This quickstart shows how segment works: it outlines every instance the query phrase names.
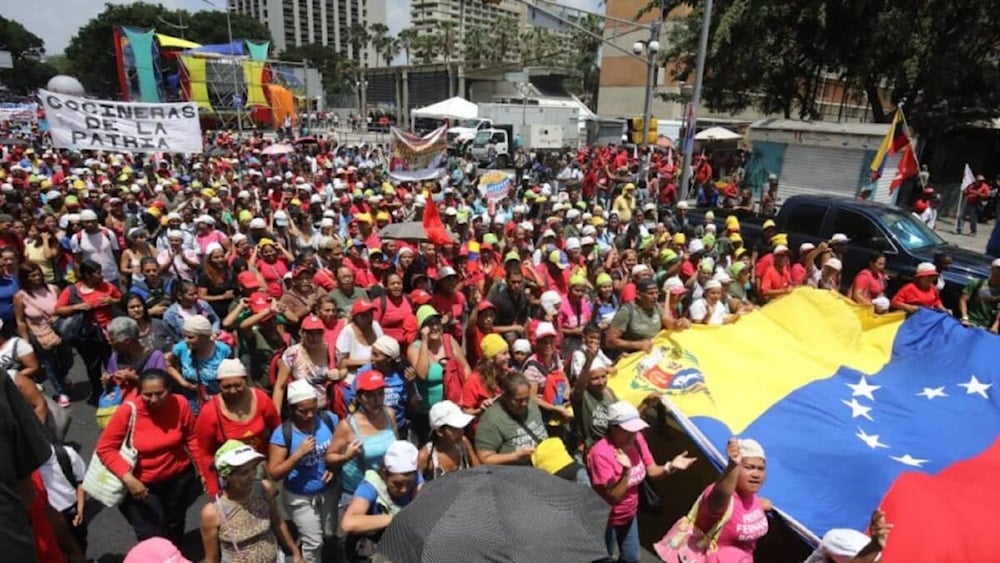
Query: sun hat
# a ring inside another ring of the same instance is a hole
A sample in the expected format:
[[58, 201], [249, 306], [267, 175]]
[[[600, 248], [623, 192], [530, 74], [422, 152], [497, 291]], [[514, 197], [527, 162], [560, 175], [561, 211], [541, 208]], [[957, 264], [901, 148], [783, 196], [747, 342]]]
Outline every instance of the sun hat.
[[211, 336], [213, 333], [213, 328], [211, 322], [206, 317], [200, 316], [193, 316], [188, 318], [184, 321], [183, 328], [183, 332], [201, 336]]
[[430, 407], [429, 414], [429, 422], [432, 430], [437, 430], [445, 426], [460, 429], [465, 428], [475, 417], [471, 415], [464, 413], [458, 405], [449, 400], [443, 400]]
[[228, 359], [228, 358], [221, 361], [217, 369], [217, 379], [241, 377], [247, 377], [247, 370], [243, 363], [237, 359]]
[[839, 259], [835, 258], [829, 258], [823, 265], [824, 267], [828, 267], [839, 272], [842, 268], [842, 263]]
[[934, 264], [929, 262], [922, 262], [917, 265], [915, 277], [930, 277], [937, 276], [938, 272]]
[[618, 401], [607, 407], [607, 420], [609, 425], [616, 425], [629, 432], [638, 432], [648, 428], [648, 424], [643, 420], [635, 406], [625, 401]]
[[396, 474], [416, 472], [418, 467], [417, 463], [418, 455], [418, 448], [408, 441], [402, 440], [397, 440], [388, 446], [383, 458], [383, 467], [387, 472]]
[[491, 359], [502, 353], [509, 348], [505, 339], [500, 334], [492, 333], [485, 336], [480, 343], [480, 348], [484, 358]]
[[317, 395], [316, 391], [310, 382], [304, 379], [298, 379], [289, 383], [286, 388], [286, 400], [291, 405], [297, 404], [312, 399], [317, 399]]
[[223, 477], [228, 475], [236, 468], [251, 462], [265, 459], [265, 456], [252, 447], [241, 441], [233, 439], [228, 439], [216, 452], [214, 458], [214, 465], [219, 475]]

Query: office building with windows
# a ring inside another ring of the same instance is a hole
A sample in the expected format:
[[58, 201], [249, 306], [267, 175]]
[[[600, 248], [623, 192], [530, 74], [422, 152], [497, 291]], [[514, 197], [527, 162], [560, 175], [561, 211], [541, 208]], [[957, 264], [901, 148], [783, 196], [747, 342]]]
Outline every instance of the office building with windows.
[[230, 6], [235, 12], [250, 16], [267, 25], [272, 35], [274, 49], [279, 52], [293, 46], [316, 44], [332, 47], [342, 54], [354, 60], [362, 67], [377, 65], [377, 56], [370, 46], [356, 54], [350, 41], [349, 30], [352, 24], [359, 23], [369, 26], [374, 23], [387, 23], [387, 2], [396, 0], [228, 0]]

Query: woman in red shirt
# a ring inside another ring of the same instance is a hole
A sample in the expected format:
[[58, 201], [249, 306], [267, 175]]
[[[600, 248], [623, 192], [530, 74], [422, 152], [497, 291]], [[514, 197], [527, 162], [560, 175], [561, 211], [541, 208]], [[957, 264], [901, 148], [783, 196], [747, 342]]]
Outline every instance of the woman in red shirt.
[[107, 342], [106, 329], [114, 316], [113, 308], [120, 300], [122, 295], [118, 288], [103, 279], [101, 265], [92, 260], [82, 260], [78, 269], [78, 283], [63, 289], [56, 302], [55, 316], [66, 317], [82, 312], [88, 317], [87, 322], [93, 325], [92, 337], [84, 339], [77, 348], [86, 369], [92, 392], [88, 402], [95, 406], [100, 395], [102, 368], [110, 355], [111, 349]]
[[[183, 396], [171, 394], [168, 389], [170, 377], [164, 370], [152, 369], [141, 374], [138, 381], [139, 400], [128, 400], [118, 408], [98, 440], [95, 451], [106, 468], [123, 482], [128, 493], [119, 510], [132, 527], [138, 542], [159, 535], [178, 545], [183, 538], [186, 510], [202, 492], [191, 460], [198, 458], [200, 454], [195, 433], [195, 421], [187, 400]], [[138, 454], [135, 466], [130, 468], [126, 459], [118, 452], [128, 435], [133, 411], [135, 416], [131, 434], [133, 445]]]
[[267, 285], [268, 294], [275, 299], [280, 299], [284, 293], [283, 280], [285, 274], [289, 272], [288, 264], [294, 260], [293, 256], [285, 249], [270, 239], [264, 238], [259, 243], [256, 253], [251, 257], [249, 265], [260, 273]]
[[476, 365], [475, 369], [466, 380], [463, 386], [461, 405], [462, 409], [465, 413], [478, 417], [490, 406], [495, 398], [500, 395], [501, 380], [507, 372], [510, 357], [507, 342], [498, 334], [489, 334], [482, 339], [481, 346], [481, 358]]
[[884, 254], [876, 253], [869, 262], [868, 266], [856, 275], [850, 291], [850, 298], [861, 305], [873, 306], [873, 300], [884, 296], [886, 281], [884, 271], [886, 260]]
[[386, 279], [386, 294], [376, 301], [377, 306], [375, 319], [382, 328], [384, 334], [392, 337], [399, 342], [401, 347], [406, 347], [413, 341], [416, 335], [416, 321], [415, 312], [409, 299], [404, 296], [402, 276], [397, 273], [390, 273]]
[[273, 430], [282, 423], [280, 417], [271, 399], [263, 390], [250, 387], [247, 380], [247, 370], [238, 359], [226, 359], [221, 362], [217, 371], [221, 393], [204, 405], [196, 419], [195, 428], [200, 454], [197, 460], [199, 471], [203, 477], [208, 497], [214, 499], [220, 491], [217, 471], [213, 465], [214, 453], [229, 439], [238, 440], [254, 448], [264, 456], [268, 450], [268, 441]]
[[915, 313], [922, 307], [944, 310], [940, 295], [936, 285], [938, 273], [935, 264], [928, 262], [918, 264], [914, 280], [906, 284], [896, 293], [891, 302], [892, 309], [904, 311], [909, 314]]

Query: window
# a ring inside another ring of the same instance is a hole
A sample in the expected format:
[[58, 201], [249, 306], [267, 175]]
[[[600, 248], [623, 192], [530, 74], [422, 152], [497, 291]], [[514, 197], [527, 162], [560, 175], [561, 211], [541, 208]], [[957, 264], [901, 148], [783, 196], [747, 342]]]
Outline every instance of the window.
[[853, 241], [861, 246], [870, 246], [874, 238], [884, 238], [872, 220], [858, 213], [840, 208], [836, 213], [833, 230], [834, 233], [843, 233]]
[[827, 211], [827, 207], [822, 205], [811, 204], [795, 205], [794, 212], [789, 214], [786, 223], [786, 229], [789, 234], [801, 235], [807, 238], [812, 237], [819, 237], [825, 215]]
[[505, 138], [503, 133], [494, 133], [491, 138], [491, 142], [496, 143], [500, 143], [504, 142]]
[[911, 215], [893, 211], [887, 211], [880, 216], [890, 233], [894, 235], [901, 246], [912, 252], [946, 244], [942, 238], [923, 223], [915, 219]]

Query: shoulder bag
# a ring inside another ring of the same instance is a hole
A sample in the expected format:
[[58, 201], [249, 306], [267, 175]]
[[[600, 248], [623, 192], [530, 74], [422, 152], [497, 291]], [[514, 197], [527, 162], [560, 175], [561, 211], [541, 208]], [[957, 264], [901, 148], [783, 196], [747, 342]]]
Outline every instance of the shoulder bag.
[[732, 516], [733, 506], [732, 498], [725, 512], [716, 524], [706, 533], [699, 529], [696, 525], [700, 505], [703, 498], [703, 493], [695, 501], [688, 514], [677, 520], [660, 541], [653, 545], [654, 550], [661, 560], [667, 563], [719, 563], [716, 554], [718, 549], [717, 541], [723, 529]]
[[[127, 491], [123, 482], [107, 468], [95, 450], [84, 478], [83, 487], [87, 493], [108, 508], [116, 507], [124, 501]], [[129, 401], [125, 403], [131, 410], [128, 426], [125, 437], [119, 449], [119, 454], [128, 464], [130, 469], [135, 467], [138, 454], [133, 445], [133, 436], [136, 422], [137, 410], [136, 406], [133, 402]]]

